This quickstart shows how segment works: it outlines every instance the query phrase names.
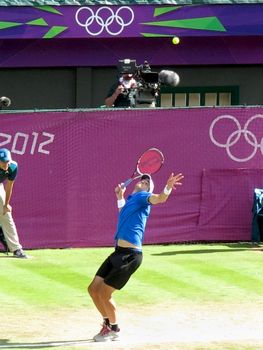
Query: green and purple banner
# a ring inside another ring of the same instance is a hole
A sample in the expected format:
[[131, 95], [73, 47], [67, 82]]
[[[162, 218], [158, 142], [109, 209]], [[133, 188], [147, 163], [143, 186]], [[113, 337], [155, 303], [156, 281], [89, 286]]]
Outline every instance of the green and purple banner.
[[100, 6], [31, 6], [27, 7], [15, 6], [0, 8], [0, 39], [24, 39], [41, 38], [45, 39], [60, 38], [107, 38], [170, 37], [177, 36], [181, 37], [218, 36], [254, 36], [263, 35], [263, 4], [241, 4], [237, 5], [194, 5], [176, 6], [148, 5], [112, 6], [108, 5]]
[[[164, 66], [171, 65], [212, 65], [263, 64], [263, 4], [233, 4], [231, 5], [194, 5], [174, 6], [168, 5], [72, 6], [20, 6], [0, 7], [0, 67], [4, 68], [23, 67], [35, 67], [116, 66], [119, 59], [129, 58], [134, 59], [140, 64], [147, 60], [152, 65]], [[171, 39], [176, 36], [181, 39], [179, 45], [174, 45]]]

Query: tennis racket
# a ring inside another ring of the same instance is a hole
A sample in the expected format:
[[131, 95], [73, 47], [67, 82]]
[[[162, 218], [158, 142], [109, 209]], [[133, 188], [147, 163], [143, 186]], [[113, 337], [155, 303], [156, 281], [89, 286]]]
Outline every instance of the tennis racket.
[[155, 148], [151, 148], [147, 150], [141, 155], [141, 156], [138, 161], [134, 172], [130, 178], [125, 181], [122, 185], [123, 188], [126, 187], [134, 180], [141, 177], [144, 174], [148, 174], [150, 175], [155, 173], [160, 170], [164, 162], [164, 158], [163, 154], [159, 149]]

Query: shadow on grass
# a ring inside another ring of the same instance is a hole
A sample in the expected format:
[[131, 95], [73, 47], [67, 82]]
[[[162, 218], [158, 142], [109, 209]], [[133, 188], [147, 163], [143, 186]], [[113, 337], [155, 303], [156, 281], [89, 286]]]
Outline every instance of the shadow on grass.
[[94, 340], [90, 339], [84, 340], [61, 341], [40, 342], [31, 343], [17, 342], [8, 342], [11, 340], [7, 339], [0, 339], [0, 349], [16, 349], [20, 348], [29, 349], [34, 349], [47, 348], [64, 346], [83, 345], [87, 344], [94, 343]]
[[[213, 243], [213, 247], [209, 248], [209, 244], [207, 244], [207, 249], [201, 249], [195, 248], [187, 250], [182, 250], [168, 251], [160, 253], [154, 253], [150, 255], [157, 256], [168, 256], [172, 255], [191, 254], [205, 254], [222, 252], [229, 253], [238, 252], [248, 250], [252, 250], [263, 251], [263, 247], [258, 244], [250, 243], [245, 242], [247, 243], [236, 243], [220, 244], [220, 248], [215, 248], [214, 244]], [[223, 244], [227, 248], [221, 248]]]

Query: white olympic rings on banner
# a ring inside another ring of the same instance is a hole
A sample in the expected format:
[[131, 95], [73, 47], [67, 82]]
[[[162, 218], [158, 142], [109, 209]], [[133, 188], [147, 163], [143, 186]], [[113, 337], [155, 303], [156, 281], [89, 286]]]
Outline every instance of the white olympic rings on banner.
[[[242, 129], [240, 124], [238, 120], [234, 116], [228, 115], [223, 115], [216, 117], [210, 126], [209, 135], [211, 140], [217, 147], [225, 148], [228, 155], [233, 161], [240, 162], [245, 162], [251, 160], [255, 155], [258, 149], [260, 149], [263, 155], [263, 136], [260, 141], [260, 143], [254, 133], [248, 130], [250, 123], [256, 119], [263, 119], [263, 115], [257, 114], [248, 119], [243, 129]], [[238, 130], [232, 132], [228, 137], [226, 143], [221, 143], [215, 140], [214, 135], [214, 128], [217, 123], [223, 120], [230, 120], [234, 122]], [[231, 152], [231, 146], [235, 145], [240, 139], [241, 135], [243, 135], [247, 143], [253, 147], [252, 153], [248, 157], [242, 158], [238, 158], [234, 156]]]
[[[127, 6], [123, 6], [117, 9], [115, 14], [111, 7], [103, 6], [99, 8], [94, 14], [93, 10], [89, 7], [82, 7], [78, 9], [75, 15], [75, 18], [78, 25], [85, 28], [88, 34], [95, 36], [100, 35], [103, 31], [105, 29], [109, 35], [115, 36], [120, 34], [124, 29], [124, 28], [128, 26], [133, 22], [134, 18], [134, 13], [132, 9]], [[126, 23], [120, 15], [121, 11], [125, 11], [130, 13], [130, 19]], [[113, 32], [109, 27], [115, 22], [120, 26], [120, 30]], [[94, 23], [100, 27], [97, 31], [93, 30], [93, 32], [90, 28]], [[101, 17], [101, 12], [104, 11], [104, 16], [106, 17], [105, 12], [109, 13], [106, 19]], [[80, 15], [81, 11], [83, 17], [87, 19], [82, 22], [80, 20]]]

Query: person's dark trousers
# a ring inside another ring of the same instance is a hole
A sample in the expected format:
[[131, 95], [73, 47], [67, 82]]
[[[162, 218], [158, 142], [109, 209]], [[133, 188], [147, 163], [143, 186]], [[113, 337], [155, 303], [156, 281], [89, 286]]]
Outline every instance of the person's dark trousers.
[[0, 242], [3, 246], [4, 248], [4, 252], [7, 253], [9, 252], [8, 246], [6, 241], [1, 225], [0, 227]]

